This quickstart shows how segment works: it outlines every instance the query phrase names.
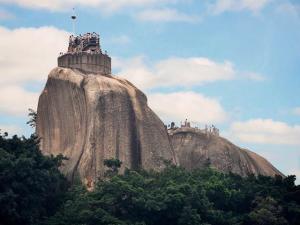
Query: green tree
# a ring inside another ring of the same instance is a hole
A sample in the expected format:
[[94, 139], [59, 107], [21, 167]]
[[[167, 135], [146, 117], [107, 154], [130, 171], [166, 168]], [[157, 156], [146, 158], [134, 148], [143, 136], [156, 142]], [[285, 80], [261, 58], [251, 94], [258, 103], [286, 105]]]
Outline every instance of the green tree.
[[27, 123], [30, 127], [35, 128], [36, 128], [37, 114], [38, 113], [34, 110], [30, 108], [27, 110], [29, 110], [28, 117], [29, 117], [29, 121]]
[[119, 168], [121, 167], [122, 163], [119, 159], [116, 159], [113, 158], [109, 159], [105, 159], [104, 161], [104, 165], [109, 169], [107, 170], [105, 175], [108, 177], [110, 177], [118, 174]]
[[67, 188], [67, 182], [63, 175], [60, 173], [59, 169], [64, 158], [60, 156], [55, 157], [51, 156], [43, 156], [38, 147], [38, 140], [34, 135], [28, 138], [13, 136], [11, 139], [4, 135], [0, 135], [0, 222], [1, 225], [19, 225], [36, 224], [43, 218], [54, 214], [63, 199], [63, 196]]
[[118, 169], [122, 163], [117, 160], [112, 159], [105, 162], [112, 172], [107, 179], [100, 179], [97, 183], [94, 190], [89, 193], [83, 185], [73, 186], [63, 205], [52, 218], [46, 221], [46, 225], [109, 225], [113, 224], [126, 225], [187, 225], [191, 224], [208, 225], [266, 225], [270, 224], [281, 225], [298, 225], [299, 211], [299, 187], [294, 184], [295, 179], [292, 175], [285, 178], [279, 177], [250, 176], [245, 178], [232, 174], [223, 174], [211, 168], [189, 171], [171, 164], [167, 164], [164, 170], [159, 172], [139, 170], [135, 171], [127, 169], [123, 174], [118, 174]]
[[271, 197], [266, 197], [268, 198], [258, 198], [256, 199], [254, 204], [256, 205], [252, 212], [249, 213], [250, 224], [255, 225], [287, 225], [288, 223], [282, 214], [282, 209], [278, 204], [276, 200]]

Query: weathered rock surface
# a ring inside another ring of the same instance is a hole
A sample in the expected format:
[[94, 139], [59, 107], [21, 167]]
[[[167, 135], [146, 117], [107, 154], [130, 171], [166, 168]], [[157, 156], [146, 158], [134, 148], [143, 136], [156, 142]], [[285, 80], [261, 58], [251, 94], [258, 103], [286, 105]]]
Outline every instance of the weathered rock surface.
[[224, 138], [214, 135], [209, 135], [187, 127], [170, 130], [168, 134], [163, 123], [147, 105], [146, 96], [139, 90], [126, 80], [106, 75], [92, 74], [73, 69], [57, 67], [50, 72], [44, 91], [40, 96], [38, 106], [37, 133], [41, 140], [40, 146], [44, 154], [62, 154], [69, 158], [61, 170], [72, 180], [77, 174], [88, 186], [93, 184], [96, 178], [103, 175], [105, 171], [103, 159], [118, 158], [123, 162], [122, 169], [126, 167], [134, 169], [139, 168], [159, 170], [164, 167], [164, 160], [170, 160], [190, 170], [210, 165], [223, 172], [232, 172], [244, 176], [251, 174], [273, 176], [277, 174], [282, 175], [278, 170], [262, 157], [248, 150], [239, 148]]
[[139, 168], [159, 170], [163, 167], [163, 159], [173, 160], [174, 156], [166, 129], [161, 121], [147, 105], [147, 100], [144, 94], [126, 80], [114, 77], [84, 73], [80, 70], [57, 67], [49, 74], [47, 83], [39, 99], [37, 125], [37, 133], [41, 140], [41, 150], [46, 154], [62, 154], [68, 158], [62, 170], [71, 179], [78, 174], [85, 183], [90, 183], [103, 174], [104, 170], [103, 159], [118, 158], [123, 162], [122, 168]]
[[281, 175], [283, 174], [273, 166], [265, 159], [255, 153], [245, 149], [241, 149], [222, 137], [197, 131], [195, 128], [178, 128], [175, 130], [169, 130], [170, 137], [176, 156], [177, 162], [182, 166], [190, 170], [204, 167], [210, 165], [218, 170], [226, 173], [230, 172], [244, 176], [252, 174], [258, 175], [275, 176], [276, 174]]

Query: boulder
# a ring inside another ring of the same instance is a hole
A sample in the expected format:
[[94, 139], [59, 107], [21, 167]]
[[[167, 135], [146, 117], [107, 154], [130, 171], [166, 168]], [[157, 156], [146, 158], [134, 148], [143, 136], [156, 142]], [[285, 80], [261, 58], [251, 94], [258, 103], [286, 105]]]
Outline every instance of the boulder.
[[43, 153], [56, 155], [62, 154], [69, 159], [65, 162], [62, 170], [71, 181], [77, 176], [91, 187], [96, 179], [104, 175], [105, 169], [103, 163], [104, 159], [116, 158], [123, 162], [121, 170], [125, 168], [135, 169], [140, 168], [158, 170], [164, 168], [164, 160], [174, 160], [174, 153], [171, 147], [167, 131], [163, 123], [153, 111], [148, 107], [146, 96], [127, 80], [107, 75], [93, 74], [73, 69], [57, 67], [50, 72], [46, 85], [39, 99], [37, 114], [37, 134], [41, 139], [40, 146]]

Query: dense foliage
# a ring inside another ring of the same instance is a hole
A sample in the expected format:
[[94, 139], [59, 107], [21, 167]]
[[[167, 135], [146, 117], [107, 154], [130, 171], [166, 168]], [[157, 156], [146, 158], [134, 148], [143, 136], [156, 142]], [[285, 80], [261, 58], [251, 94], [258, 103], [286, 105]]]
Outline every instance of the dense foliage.
[[36, 224], [42, 219], [54, 214], [64, 198], [64, 195], [67, 189], [67, 181], [58, 169], [64, 159], [62, 156], [52, 157], [47, 157], [42, 155], [38, 147], [38, 141], [36, 137], [32, 136], [28, 139], [15, 136], [9, 139], [6, 134], [0, 136], [0, 225], [21, 225]]
[[295, 176], [289, 176], [285, 178], [278, 176], [274, 178], [261, 176], [257, 177], [253, 176], [246, 178], [231, 174], [224, 174], [209, 168], [190, 172], [167, 163], [165, 168], [162, 172], [148, 171], [138, 171], [126, 170], [123, 175], [118, 175], [118, 171], [122, 163], [116, 159], [108, 159], [103, 162], [108, 168], [103, 179], [98, 180], [94, 191], [88, 191], [79, 181], [68, 188], [66, 180], [59, 170], [64, 160], [63, 156], [51, 157], [43, 156], [38, 147], [38, 139], [34, 136], [27, 138], [14, 136], [9, 139], [6, 134], [0, 136], [0, 225], [119, 225], [274, 225], [300, 225], [300, 186], [295, 186]]
[[[44, 224], [51, 225], [143, 225], [216, 225], [295, 225], [300, 223], [300, 187], [294, 185], [295, 176], [290, 176], [283, 179], [279, 176], [275, 178], [261, 176], [257, 178], [253, 176], [245, 178], [231, 174], [227, 175], [217, 172], [210, 168], [189, 172], [181, 168], [169, 165], [164, 171], [160, 172], [133, 171], [127, 170], [124, 175], [112, 175], [110, 179], [106, 178], [98, 182], [94, 191], [90, 192], [80, 185], [74, 185], [68, 194], [64, 203], [56, 215], [48, 219]], [[105, 163], [112, 166], [114, 171], [118, 164], [113, 160]]]

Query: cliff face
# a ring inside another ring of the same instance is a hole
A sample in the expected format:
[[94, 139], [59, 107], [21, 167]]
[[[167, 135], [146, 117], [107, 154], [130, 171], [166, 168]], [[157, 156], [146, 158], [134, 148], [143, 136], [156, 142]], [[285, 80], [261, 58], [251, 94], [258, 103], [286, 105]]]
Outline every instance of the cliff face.
[[127, 168], [161, 169], [163, 165], [163, 159], [173, 160], [174, 156], [164, 124], [160, 120], [147, 105], [146, 96], [129, 82], [119, 78], [85, 73], [75, 70], [58, 67], [51, 71], [47, 82], [38, 104], [37, 133], [41, 140], [41, 150], [46, 154], [62, 154], [69, 158], [62, 169], [65, 174], [71, 179], [78, 174], [85, 183], [90, 184], [99, 176], [103, 175], [104, 171], [103, 159], [118, 158], [123, 162], [122, 169]]
[[116, 77], [91, 74], [74, 69], [57, 67], [50, 72], [44, 91], [40, 96], [38, 106], [37, 133], [41, 140], [40, 146], [43, 153], [56, 155], [61, 154], [69, 158], [62, 169], [71, 181], [76, 175], [81, 178], [83, 182], [92, 187], [96, 178], [103, 175], [105, 171], [103, 163], [104, 159], [117, 158], [123, 162], [121, 170], [127, 167], [134, 169], [138, 168], [159, 170], [164, 167], [163, 160], [170, 160], [190, 170], [210, 165], [223, 172], [232, 172], [244, 176], [251, 174], [273, 176], [281, 173], [266, 160], [260, 156], [248, 150], [242, 149], [234, 145], [225, 139], [218, 136], [202, 133], [193, 128], [181, 128], [169, 130], [169, 136], [163, 123], [147, 105], [146, 96], [129, 82]]
[[273, 166], [265, 159], [255, 153], [245, 149], [241, 149], [223, 138], [215, 135], [202, 133], [193, 128], [177, 128], [179, 129], [169, 131], [172, 144], [178, 161], [180, 165], [190, 170], [204, 167], [209, 165], [223, 172], [232, 172], [242, 176], [246, 176], [250, 174], [272, 176], [283, 174]]

